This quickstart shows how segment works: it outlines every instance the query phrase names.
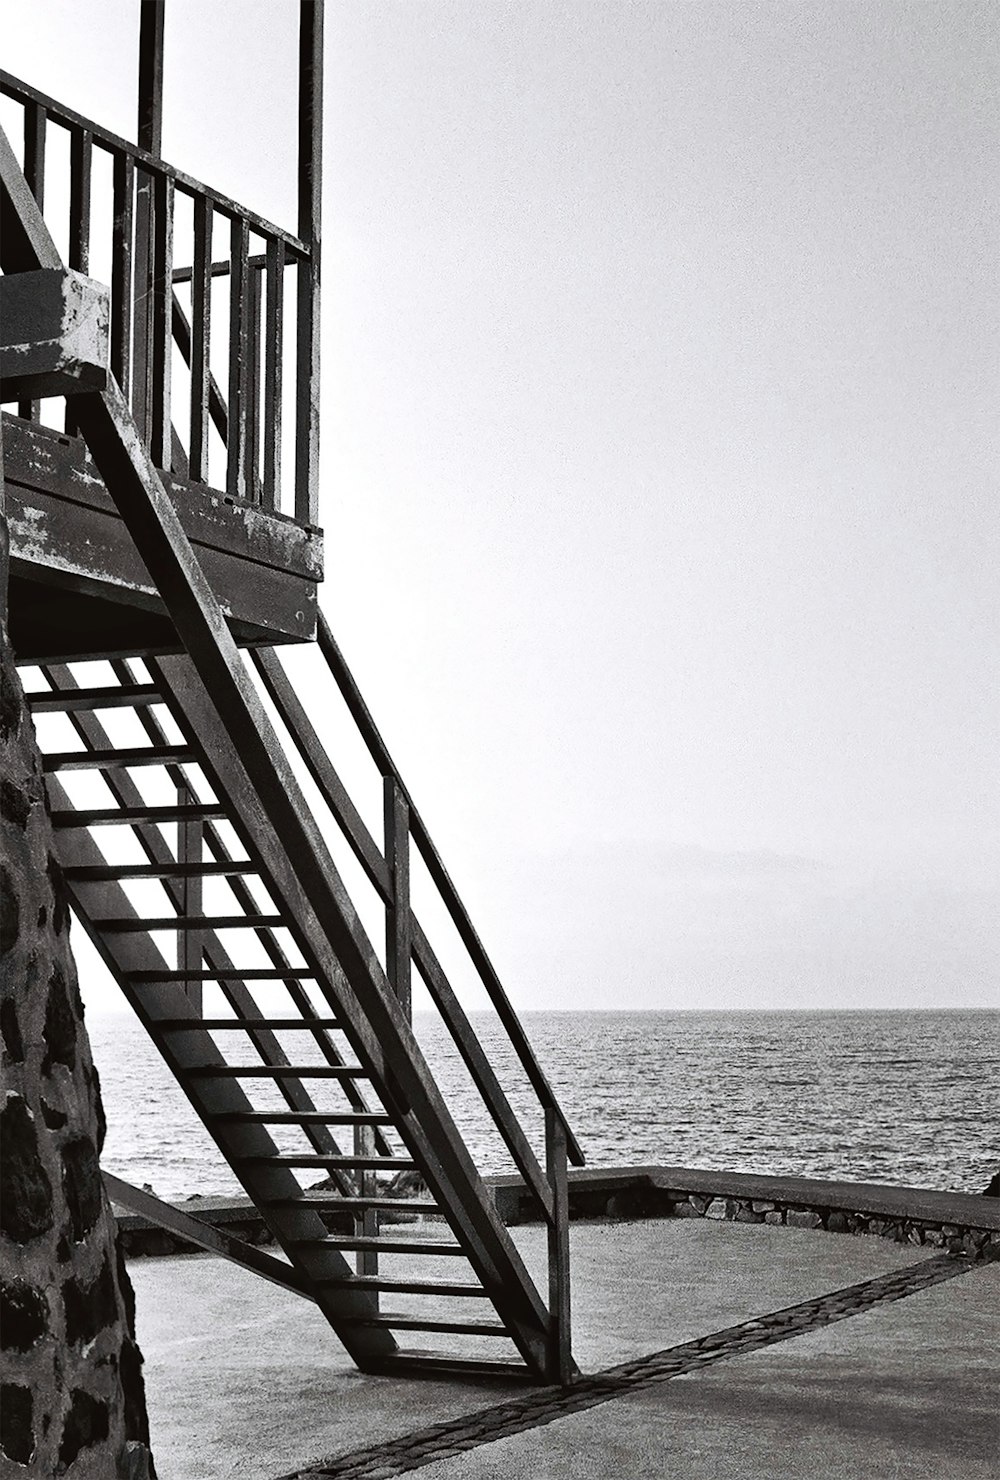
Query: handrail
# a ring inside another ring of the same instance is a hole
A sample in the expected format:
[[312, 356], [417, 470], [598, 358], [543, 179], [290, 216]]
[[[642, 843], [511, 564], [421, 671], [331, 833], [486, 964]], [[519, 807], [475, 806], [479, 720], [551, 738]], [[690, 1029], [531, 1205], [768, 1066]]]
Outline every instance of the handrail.
[[49, 119], [66, 128], [88, 131], [94, 143], [110, 151], [126, 155], [151, 175], [169, 179], [186, 194], [203, 196], [226, 215], [244, 220], [256, 234], [281, 242], [295, 256], [304, 261], [310, 258], [310, 245], [296, 235], [280, 227], [209, 186], [144, 150], [138, 145], [104, 128], [5, 71], [0, 70], [0, 92], [26, 105], [33, 104], [44, 109]]
[[265, 649], [252, 651], [253, 662], [302, 759], [382, 904], [399, 920], [401, 912], [408, 922], [409, 952], [455, 1042], [485, 1106], [528, 1187], [533, 1191], [549, 1220], [553, 1215], [554, 1197], [535, 1154], [484, 1051], [422, 927], [407, 901], [397, 896], [388, 864], [349, 796], [275, 651]]
[[394, 778], [409, 809], [410, 829], [422, 857], [474, 964], [542, 1107], [554, 1113], [566, 1136], [568, 1158], [575, 1166], [585, 1165], [585, 1156], [532, 1049], [530, 1042], [451, 878], [406, 788], [324, 616], [320, 611], [317, 631], [318, 645], [371, 756], [383, 775]]

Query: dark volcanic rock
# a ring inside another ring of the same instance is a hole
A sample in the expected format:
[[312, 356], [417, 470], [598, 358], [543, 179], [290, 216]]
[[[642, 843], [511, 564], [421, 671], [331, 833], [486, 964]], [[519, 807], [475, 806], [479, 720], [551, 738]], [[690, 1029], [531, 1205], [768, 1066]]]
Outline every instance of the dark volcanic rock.
[[108, 1405], [82, 1389], [74, 1389], [71, 1395], [71, 1405], [64, 1424], [59, 1453], [59, 1462], [68, 1467], [75, 1460], [82, 1450], [108, 1437], [109, 1429]]
[[0, 1388], [0, 1447], [8, 1459], [24, 1466], [31, 1460], [35, 1447], [33, 1425], [33, 1397], [30, 1389], [19, 1384], [5, 1383]]
[[48, 1330], [49, 1309], [45, 1294], [22, 1281], [14, 1281], [0, 1285], [0, 1345], [5, 1350], [27, 1352]]
[[40, 1156], [35, 1122], [24, 1099], [12, 1094], [0, 1114], [0, 1142], [3, 1146], [3, 1157], [0, 1163], [0, 1226], [16, 1243], [25, 1244], [51, 1228], [53, 1217], [52, 1188]]
[[118, 1313], [114, 1285], [109, 1262], [106, 1258], [96, 1279], [86, 1284], [75, 1278], [69, 1279], [63, 1289], [67, 1341], [72, 1345], [87, 1342], [114, 1322]]
[[79, 1242], [91, 1231], [101, 1214], [103, 1202], [102, 1184], [98, 1159], [94, 1144], [89, 1138], [79, 1137], [66, 1143], [62, 1150], [63, 1182], [73, 1240]]

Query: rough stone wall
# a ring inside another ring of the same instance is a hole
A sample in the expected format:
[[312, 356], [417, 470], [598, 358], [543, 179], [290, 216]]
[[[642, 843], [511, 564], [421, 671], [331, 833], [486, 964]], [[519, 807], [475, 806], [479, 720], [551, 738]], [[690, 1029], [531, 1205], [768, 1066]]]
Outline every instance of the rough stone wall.
[[2, 1285], [0, 1380], [0, 1470], [5, 1475], [85, 1480], [140, 1479], [152, 1475], [140, 1352], [134, 1340], [134, 1303], [98, 1166], [104, 1123], [97, 1073], [92, 1062], [68, 935], [68, 910], [58, 869], [53, 860], [39, 755], [5, 632], [0, 626], [0, 1033], [2, 1037], [2, 1091], [0, 1097], [0, 1266]]

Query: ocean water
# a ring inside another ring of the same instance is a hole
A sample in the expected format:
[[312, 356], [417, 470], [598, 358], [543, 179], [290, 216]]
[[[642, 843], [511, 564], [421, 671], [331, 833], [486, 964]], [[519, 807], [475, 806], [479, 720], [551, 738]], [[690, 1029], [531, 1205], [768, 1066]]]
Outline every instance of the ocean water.
[[[526, 1031], [592, 1167], [656, 1164], [790, 1174], [979, 1192], [1000, 1167], [1000, 1011], [803, 1012], [653, 1012], [550, 1012], [525, 1014]], [[107, 1170], [170, 1199], [239, 1190], [231, 1172], [137, 1020], [127, 1014], [89, 1014], [87, 1024], [102, 1083], [109, 1130], [102, 1160]], [[483, 1172], [508, 1171], [510, 1160], [472, 1090], [457, 1052], [437, 1019], [418, 1015], [415, 1028], [448, 1105]], [[493, 1015], [471, 1015], [500, 1079], [540, 1149], [541, 1120]], [[248, 1093], [260, 1108], [279, 1105], [273, 1086], [253, 1084]], [[305, 1059], [301, 1033], [284, 1039], [290, 1058]], [[280, 1131], [275, 1137], [286, 1150], [299, 1146], [299, 1131]], [[340, 1092], [320, 1083], [315, 1101], [333, 1107], [322, 1095]], [[319, 1174], [306, 1171], [299, 1178], [306, 1185]]]

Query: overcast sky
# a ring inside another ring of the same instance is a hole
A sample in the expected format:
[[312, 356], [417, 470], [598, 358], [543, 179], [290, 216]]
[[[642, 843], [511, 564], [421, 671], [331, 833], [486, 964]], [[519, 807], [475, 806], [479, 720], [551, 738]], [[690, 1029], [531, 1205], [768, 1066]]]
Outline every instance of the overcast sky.
[[[997, 200], [997, 7], [979, 3], [749, 4], [339, 0], [327, 10], [323, 518], [329, 544], [324, 608], [516, 1001], [525, 1006], [996, 1006], [1000, 833], [998, 825]], [[294, 4], [168, 2], [165, 155], [281, 223], [293, 225]], [[35, 3], [4, 7], [4, 66], [101, 122], [134, 137], [135, 3]]]

